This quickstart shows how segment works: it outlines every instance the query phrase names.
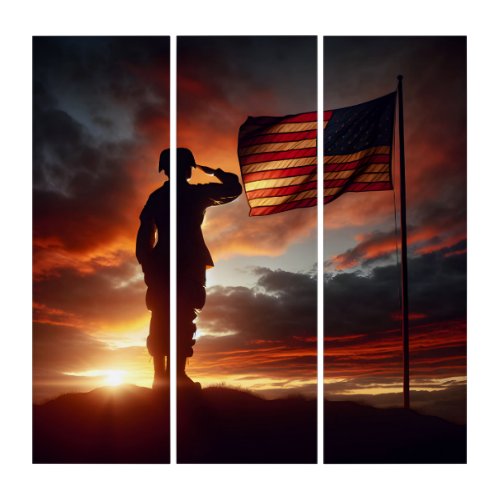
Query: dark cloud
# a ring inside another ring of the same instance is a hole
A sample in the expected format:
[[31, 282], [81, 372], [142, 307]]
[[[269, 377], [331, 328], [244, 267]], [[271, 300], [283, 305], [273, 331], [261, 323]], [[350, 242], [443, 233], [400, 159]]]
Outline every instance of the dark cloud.
[[[324, 389], [329, 398], [354, 400], [377, 406], [397, 406], [401, 404], [402, 363], [401, 321], [399, 295], [400, 274], [396, 264], [383, 265], [384, 257], [382, 253], [376, 258], [366, 261], [362, 271], [332, 273], [328, 275], [325, 290], [325, 377], [338, 380]], [[412, 407], [427, 413], [462, 422], [465, 418], [465, 389], [443, 390], [446, 385], [443, 379], [465, 378], [466, 370], [466, 250], [465, 240], [455, 245], [421, 255], [414, 255], [409, 259], [410, 357], [412, 387], [417, 388], [412, 395]], [[368, 395], [375, 390], [391, 394]]]
[[[399, 323], [394, 315], [399, 310], [400, 273], [396, 265], [374, 267], [371, 271], [343, 272], [327, 274], [325, 288], [325, 334], [346, 335], [356, 332], [381, 331], [397, 327]], [[441, 321], [465, 317], [466, 305], [466, 266], [465, 241], [454, 246], [420, 256], [410, 257], [408, 266], [409, 300], [410, 313], [422, 317], [415, 322]]]
[[[169, 101], [168, 93], [169, 71], [169, 37], [35, 37], [33, 47], [35, 80], [43, 81], [56, 91], [57, 100], [61, 105], [70, 104], [69, 99], [77, 95], [82, 109], [104, 112], [115, 103], [124, 104], [129, 109], [140, 108], [143, 104], [154, 100], [161, 101], [168, 109]], [[138, 86], [138, 79], [142, 79], [142, 83]]]
[[[236, 377], [253, 376], [282, 378], [305, 381], [316, 372], [316, 275], [255, 268], [256, 287], [214, 287], [209, 290], [207, 304], [200, 317], [199, 328], [204, 334], [197, 344], [192, 369]], [[399, 386], [401, 377], [401, 341], [399, 311], [399, 274], [395, 265], [376, 267], [366, 274], [345, 272], [327, 275], [325, 286], [325, 367], [327, 377], [345, 378], [351, 389], [358, 385], [369, 392], [374, 387]], [[410, 311], [412, 343], [412, 377], [420, 381], [427, 379], [426, 387], [432, 386], [429, 380], [465, 376], [465, 255], [450, 248], [410, 259]]]
[[223, 129], [231, 123], [233, 133], [249, 115], [265, 115], [270, 113], [289, 114], [313, 110], [316, 106], [316, 37], [269, 37], [179, 37], [178, 42], [179, 108], [179, 123], [188, 125], [190, 118], [212, 119], [212, 123]]
[[[146, 309], [144, 297], [146, 289], [138, 264], [126, 261], [118, 266], [94, 266], [95, 272], [83, 275], [77, 271], [70, 269], [62, 270], [57, 279], [51, 278], [40, 280], [34, 283], [34, 296], [36, 301], [41, 302], [46, 308], [72, 312], [68, 323], [85, 324], [89, 327], [117, 325], [132, 322], [145, 313]], [[57, 321], [57, 315], [45, 313], [45, 322]], [[39, 319], [35, 311], [35, 322]]]
[[195, 356], [190, 364], [190, 373], [210, 374], [223, 380], [228, 376], [236, 385], [239, 381], [265, 379], [265, 390], [269, 395], [274, 394], [277, 388], [272, 389], [273, 380], [281, 389], [304, 392], [306, 384], [312, 390], [311, 380], [316, 375], [316, 278], [312, 275], [256, 268], [257, 283], [254, 288], [217, 286], [209, 289], [207, 303], [200, 316], [199, 329], [203, 334], [195, 347]]
[[126, 225], [129, 215], [124, 208], [135, 192], [134, 182], [125, 167], [133, 146], [130, 142], [123, 144], [114, 143], [99, 144], [86, 132], [85, 128], [64, 111], [58, 110], [49, 110], [35, 116], [34, 177], [34, 208], [36, 216], [34, 228], [35, 243], [38, 238], [42, 239], [55, 238], [70, 250], [85, 250], [96, 246], [102, 238], [110, 242]]
[[[169, 66], [169, 41], [167, 37], [153, 38], [49, 37], [34, 39], [34, 98], [33, 103], [34, 133], [33, 149], [35, 274], [44, 274], [61, 267], [78, 267], [85, 255], [91, 253], [105, 255], [117, 250], [107, 247], [133, 241], [137, 217], [147, 195], [144, 183], [150, 184], [156, 174], [153, 168], [159, 151], [168, 142]], [[74, 254], [72, 266], [68, 254]]]
[[255, 288], [215, 286], [210, 289], [206, 306], [201, 316], [200, 325], [201, 331], [219, 333], [230, 332], [238, 334], [239, 342], [246, 344], [256, 340], [272, 341], [277, 340], [293, 343], [294, 339], [314, 338], [316, 334], [316, 277], [304, 274], [259, 268], [254, 271], [258, 277]]
[[466, 243], [463, 241], [452, 247], [447, 248], [410, 260], [409, 267], [409, 293], [410, 307], [412, 311], [425, 314], [429, 318], [440, 320], [456, 319], [457, 318], [464, 319], [466, 314], [466, 269], [467, 257], [464, 251]]
[[[314, 336], [316, 320], [316, 277], [313, 275], [258, 268], [254, 271], [258, 278], [255, 288], [218, 286], [210, 289], [206, 308], [202, 313], [200, 327], [203, 331], [216, 333], [235, 332], [247, 341], [254, 339], [277, 340], [288, 338]], [[381, 332], [399, 327], [399, 271], [395, 264], [375, 268], [365, 274], [361, 272], [342, 272], [325, 275], [325, 336], [344, 336], [375, 331]], [[465, 242], [454, 247], [411, 258], [409, 264], [410, 312], [415, 325], [461, 319], [465, 319], [466, 303], [466, 254], [454, 251], [464, 248]]]

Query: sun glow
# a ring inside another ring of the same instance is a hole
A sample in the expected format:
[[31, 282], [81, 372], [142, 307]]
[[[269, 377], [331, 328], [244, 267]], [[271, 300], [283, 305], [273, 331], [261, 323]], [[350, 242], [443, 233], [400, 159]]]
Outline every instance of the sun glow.
[[107, 386], [118, 386], [124, 383], [125, 377], [129, 378], [129, 372], [123, 370], [119, 370], [109, 369], [107, 370], [94, 370], [83, 372], [66, 372], [63, 374], [67, 375], [81, 378], [82, 380], [87, 379], [92, 379], [93, 382], [101, 382], [97, 385], [101, 385], [103, 384]]
[[124, 371], [116, 370], [108, 370], [106, 374], [106, 376], [105, 381], [106, 385], [115, 387], [120, 385], [123, 383], [124, 379], [125, 372]]

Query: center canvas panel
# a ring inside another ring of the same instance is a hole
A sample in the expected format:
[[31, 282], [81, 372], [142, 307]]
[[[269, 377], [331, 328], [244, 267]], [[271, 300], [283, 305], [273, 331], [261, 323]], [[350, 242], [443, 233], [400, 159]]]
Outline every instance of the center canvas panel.
[[177, 249], [178, 405], [177, 418], [178, 440], [177, 459], [179, 463], [314, 463], [316, 459], [316, 355], [317, 276], [316, 157], [317, 58], [316, 37], [178, 37], [177, 42], [177, 177]]

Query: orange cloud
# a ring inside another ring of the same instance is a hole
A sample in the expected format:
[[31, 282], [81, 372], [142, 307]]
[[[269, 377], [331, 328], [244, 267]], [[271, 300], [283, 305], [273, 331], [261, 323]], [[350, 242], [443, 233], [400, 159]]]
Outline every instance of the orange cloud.
[[257, 381], [263, 378], [280, 380], [280, 386], [285, 379], [315, 384], [316, 370], [315, 364], [316, 352], [315, 345], [308, 348], [290, 346], [283, 342], [273, 342], [272, 344], [252, 343], [250, 348], [234, 350], [215, 350], [210, 349], [209, 341], [201, 339], [196, 346], [196, 354], [189, 363], [189, 371], [194, 377], [202, 380], [206, 377], [216, 378], [228, 384], [237, 385], [243, 379], [247, 381]]
[[[356, 246], [339, 255], [331, 257], [331, 261], [337, 270], [344, 270], [353, 268], [367, 261], [379, 259], [392, 255], [396, 252], [396, 248], [401, 251], [400, 235], [393, 232], [376, 232], [365, 234], [359, 234], [355, 237], [359, 242]], [[447, 218], [415, 228], [409, 227], [407, 241], [410, 248], [418, 255], [423, 255], [438, 251], [445, 248], [450, 248], [457, 244], [465, 238], [464, 228], [461, 220], [451, 221]]]
[[84, 322], [73, 313], [61, 309], [51, 308], [42, 303], [33, 302], [33, 321], [36, 323], [60, 326], [68, 326], [78, 328], [83, 326]]
[[107, 267], [115, 267], [130, 259], [135, 250], [135, 240], [129, 239], [115, 239], [106, 245], [96, 245], [96, 247], [85, 251], [73, 251], [69, 250], [60, 242], [56, 243], [53, 239], [49, 238], [47, 240], [39, 239], [34, 241], [34, 257], [33, 278], [36, 280], [45, 279], [58, 276], [63, 269], [72, 269], [83, 275], [94, 273], [98, 268]]

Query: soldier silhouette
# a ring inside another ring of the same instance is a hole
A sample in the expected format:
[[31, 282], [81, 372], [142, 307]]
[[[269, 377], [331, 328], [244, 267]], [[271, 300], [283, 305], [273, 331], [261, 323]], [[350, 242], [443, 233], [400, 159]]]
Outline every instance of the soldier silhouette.
[[[196, 330], [195, 320], [199, 311], [203, 308], [206, 299], [205, 282], [206, 269], [215, 266], [204, 240], [201, 227], [207, 207], [224, 204], [234, 200], [241, 194], [242, 190], [237, 175], [197, 164], [190, 150], [185, 148], [177, 148], [178, 190], [177, 195], [177, 378], [179, 386], [200, 386], [192, 381], [185, 372], [186, 360], [193, 355], [194, 337]], [[151, 313], [150, 331], [147, 340], [147, 348], [154, 361], [154, 376], [153, 389], [168, 385], [169, 375], [170, 281], [170, 184], [167, 180], [162, 186], [151, 194], [140, 215], [141, 222], [137, 236], [136, 247], [136, 256], [143, 269], [145, 282], [147, 286], [146, 304]], [[198, 168], [206, 174], [215, 176], [221, 183], [189, 184], [193, 168]], [[159, 162], [159, 172], [164, 171], [166, 175], [170, 176], [170, 150], [166, 149], [161, 152]]]

